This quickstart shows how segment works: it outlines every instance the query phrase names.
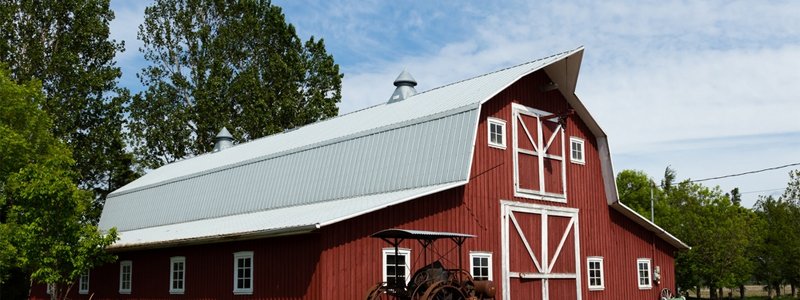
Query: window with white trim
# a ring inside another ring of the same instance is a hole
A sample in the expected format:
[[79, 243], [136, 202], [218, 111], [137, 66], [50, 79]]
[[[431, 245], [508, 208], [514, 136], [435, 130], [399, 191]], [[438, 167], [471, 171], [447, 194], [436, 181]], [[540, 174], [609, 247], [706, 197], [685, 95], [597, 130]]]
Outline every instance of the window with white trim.
[[585, 155], [584, 140], [574, 137], [570, 137], [570, 152], [571, 162], [579, 164], [585, 164]]
[[120, 264], [119, 290], [119, 294], [130, 294], [132, 290], [132, 261], [129, 260], [125, 261], [121, 261]]
[[55, 291], [55, 284], [49, 283], [46, 286], [46, 292], [48, 295], [52, 295]]
[[491, 117], [487, 119], [488, 129], [488, 142], [489, 146], [502, 149], [506, 149], [506, 142], [505, 133], [506, 123], [504, 120]]
[[637, 269], [638, 285], [639, 289], [652, 289], [651, 274], [651, 263], [650, 259], [646, 259], [642, 258], [637, 260]]
[[79, 278], [79, 294], [88, 294], [89, 288], [89, 279], [90, 281], [89, 271], [85, 271], [87, 272], [81, 274]]
[[186, 264], [185, 257], [182, 256], [170, 257], [170, 294], [183, 294], [185, 290], [185, 272]]
[[411, 253], [410, 249], [398, 249], [397, 253], [395, 253], [395, 248], [384, 248], [382, 251], [383, 262], [382, 266], [383, 272], [383, 282], [393, 282], [398, 283], [402, 280], [408, 283], [410, 279], [410, 261]]
[[589, 290], [603, 290], [604, 288], [603, 257], [587, 257], [588, 280], [588, 284]]
[[470, 268], [471, 274], [474, 280], [492, 280], [492, 252], [471, 251], [470, 254]]
[[233, 294], [251, 295], [253, 291], [253, 251], [243, 251], [234, 253], [234, 287]]

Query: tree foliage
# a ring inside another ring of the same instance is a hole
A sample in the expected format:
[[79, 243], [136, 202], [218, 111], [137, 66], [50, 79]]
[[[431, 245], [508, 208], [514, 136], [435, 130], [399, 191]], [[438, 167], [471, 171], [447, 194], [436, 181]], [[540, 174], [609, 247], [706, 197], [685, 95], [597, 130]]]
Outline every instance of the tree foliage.
[[754, 275], [757, 279], [770, 287], [770, 295], [773, 291], [780, 292], [779, 285], [790, 284], [794, 295], [796, 292], [796, 288], [800, 283], [800, 242], [800, 203], [798, 199], [800, 184], [800, 170], [796, 170], [789, 173], [790, 179], [784, 192], [780, 197], [766, 196], [760, 197], [754, 208], [761, 222], [759, 228], [763, 241], [754, 249], [755, 259], [758, 266]]
[[692, 247], [690, 250], [678, 252], [676, 256], [676, 279], [679, 287], [686, 289], [703, 286], [714, 288], [729, 287], [737, 287], [750, 279], [754, 266], [750, 254], [757, 240], [752, 237], [755, 232], [757, 219], [751, 211], [733, 203], [729, 194], [725, 194], [718, 188], [711, 188], [686, 180], [677, 183], [677, 172], [668, 167], [661, 185], [657, 187], [653, 180], [642, 171], [624, 170], [617, 175], [617, 183], [621, 201], [645, 217], [650, 215], [650, 199], [653, 198], [656, 223]]
[[51, 122], [46, 113], [39, 108], [46, 100], [37, 81], [30, 81], [24, 85], [18, 85], [9, 78], [8, 72], [0, 67], [0, 170], [0, 243], [0, 286], [11, 268], [27, 271], [33, 281], [57, 284], [71, 284], [81, 272], [113, 258], [103, 250], [117, 238], [114, 230], [104, 235], [93, 225], [90, 216], [92, 201], [91, 194], [78, 188], [75, 182], [74, 162], [71, 157], [71, 151], [62, 141], [54, 137], [50, 130]]
[[223, 126], [229, 128], [238, 140], [244, 141], [268, 135], [337, 115], [342, 76], [332, 57], [326, 52], [323, 41], [312, 38], [303, 43], [297, 35], [293, 26], [286, 23], [280, 8], [264, 0], [244, 1], [192, 0], [159, 0], [145, 10], [145, 22], [139, 29], [139, 37], [144, 43], [142, 51], [151, 65], [143, 69], [138, 75], [146, 90], [134, 97], [130, 107], [131, 138], [137, 154], [147, 167], [153, 168], [179, 159], [206, 152], [213, 148], [213, 138]]
[[73, 167], [76, 172], [76, 179], [82, 188], [93, 189], [101, 200], [111, 191], [135, 178], [136, 174], [131, 171], [132, 154], [126, 152], [121, 133], [123, 122], [122, 108], [129, 98], [129, 92], [117, 86], [117, 80], [121, 75], [120, 69], [113, 64], [116, 52], [124, 50], [123, 44], [109, 39], [109, 22], [115, 17], [109, 6], [109, 0], [6, 0], [0, 3], [0, 60], [8, 65], [11, 77], [20, 84], [36, 79], [41, 82], [45, 98], [39, 105], [49, 114], [52, 121], [51, 130], [56, 138], [63, 140], [71, 149], [76, 163]]

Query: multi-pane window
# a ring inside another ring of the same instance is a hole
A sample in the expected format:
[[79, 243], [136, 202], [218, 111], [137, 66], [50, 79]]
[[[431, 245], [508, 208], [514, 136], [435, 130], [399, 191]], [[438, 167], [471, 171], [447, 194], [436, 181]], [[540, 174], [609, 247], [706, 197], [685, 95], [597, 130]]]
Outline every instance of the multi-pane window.
[[130, 294], [132, 289], [132, 261], [120, 261], [120, 275], [119, 294]]
[[170, 260], [170, 294], [183, 294], [185, 290], [185, 270], [186, 266], [185, 257], [180, 256], [176, 257], [172, 257]]
[[79, 294], [88, 294], [89, 286], [89, 271], [85, 271], [87, 272], [81, 274], [79, 278]]
[[471, 267], [470, 265], [471, 274], [474, 280], [492, 280], [492, 254], [488, 252], [470, 252], [470, 259]]
[[651, 265], [650, 259], [638, 259], [637, 261], [638, 287], [641, 289], [648, 289], [652, 288], [651, 277]]
[[571, 137], [570, 140], [570, 144], [571, 162], [581, 164], [585, 164], [585, 159], [584, 142], [582, 139]]
[[587, 259], [588, 273], [589, 290], [600, 290], [604, 289], [603, 264], [603, 257], [590, 257]]
[[506, 147], [505, 128], [506, 124], [504, 120], [493, 118], [488, 118], [488, 137], [489, 145], [493, 147], [505, 149]]
[[234, 294], [252, 294], [253, 290], [253, 251], [246, 251], [234, 253]]
[[410, 273], [410, 250], [406, 249], [399, 249], [396, 254], [394, 248], [385, 248], [383, 251], [383, 281], [392, 284], [399, 284], [402, 282], [408, 282], [409, 278], [408, 274]]

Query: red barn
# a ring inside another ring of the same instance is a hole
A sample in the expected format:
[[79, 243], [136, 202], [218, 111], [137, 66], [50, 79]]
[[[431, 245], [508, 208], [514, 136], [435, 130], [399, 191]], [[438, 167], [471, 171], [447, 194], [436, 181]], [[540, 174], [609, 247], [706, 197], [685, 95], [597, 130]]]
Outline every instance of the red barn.
[[[102, 229], [117, 228], [121, 238], [109, 249], [119, 257], [118, 262], [96, 268], [77, 282], [71, 299], [163, 299], [172, 298], [213, 299], [363, 299], [369, 287], [397, 276], [408, 281], [409, 273], [425, 264], [419, 243], [403, 243], [397, 257], [390, 245], [369, 235], [388, 228], [465, 233], [477, 236], [464, 242], [461, 257], [445, 243], [431, 246], [446, 264], [461, 260], [476, 279], [491, 279], [497, 284], [497, 299], [656, 299], [663, 288], [675, 289], [674, 252], [689, 247], [618, 201], [607, 137], [574, 93], [583, 53], [581, 48], [418, 93], [413, 89], [417, 82], [405, 71], [398, 77], [394, 94], [385, 103], [275, 135], [232, 146], [227, 129], [220, 133], [216, 151], [163, 166], [109, 195], [100, 223]], [[32, 298], [46, 297], [45, 287], [36, 287]]]

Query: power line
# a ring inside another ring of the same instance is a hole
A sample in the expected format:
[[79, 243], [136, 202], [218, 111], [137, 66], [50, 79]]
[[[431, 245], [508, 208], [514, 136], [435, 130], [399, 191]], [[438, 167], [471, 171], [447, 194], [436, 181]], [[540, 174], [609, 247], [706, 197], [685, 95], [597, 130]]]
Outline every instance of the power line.
[[785, 190], [785, 188], [773, 188], [775, 189], [771, 189], [752, 191], [740, 192], [740, 194], [744, 194], [757, 193], [769, 192], [780, 191]]
[[758, 173], [767, 171], [780, 169], [793, 166], [800, 166], [800, 162], [797, 163], [793, 163], [774, 167], [757, 170], [744, 172], [740, 173], [726, 175], [720, 176], [701, 179], [695, 180], [690, 180], [690, 182], [699, 182], [726, 178]]

